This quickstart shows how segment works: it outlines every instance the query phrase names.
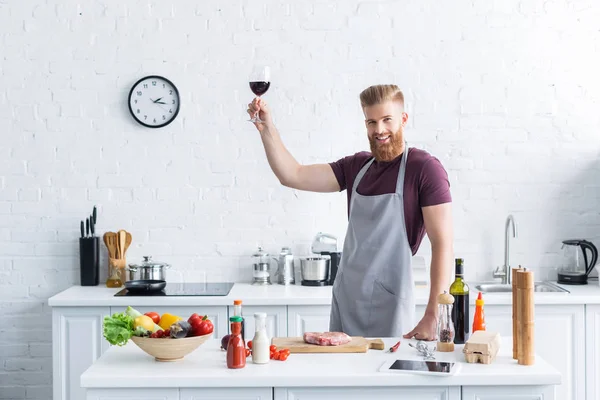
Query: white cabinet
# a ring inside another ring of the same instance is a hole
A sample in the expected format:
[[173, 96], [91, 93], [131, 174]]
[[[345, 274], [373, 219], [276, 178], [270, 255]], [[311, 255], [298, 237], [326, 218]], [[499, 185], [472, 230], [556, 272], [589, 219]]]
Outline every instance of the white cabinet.
[[312, 332], [310, 331], [323, 332], [329, 330], [330, 310], [331, 306], [288, 306], [288, 332], [287, 336], [294, 337], [302, 337], [304, 332]]
[[[254, 312], [263, 312], [267, 314], [266, 325], [267, 334], [269, 338], [276, 337], [286, 337], [288, 329], [287, 326], [287, 311], [286, 306], [243, 306], [242, 311], [244, 319], [245, 339], [250, 341], [254, 337], [255, 329], [255, 323]], [[228, 313], [229, 317], [234, 316], [234, 307], [230, 305]], [[228, 332], [231, 330], [228, 322]]]
[[587, 400], [600, 400], [600, 305], [586, 305], [586, 362], [587, 386], [586, 388]]
[[[213, 322], [214, 327], [213, 338], [221, 338], [228, 333], [228, 325], [227, 306], [171, 306], [167, 307], [149, 306], [135, 306], [134, 308], [142, 314], [152, 311], [156, 312], [162, 316], [165, 313], [176, 315], [186, 320], [194, 313], [198, 313], [200, 315], [207, 315], [209, 319]], [[127, 307], [111, 307], [111, 313], [123, 312]]]
[[[534, 351], [560, 372], [562, 376], [562, 384], [556, 387], [556, 398], [563, 400], [585, 400], [585, 386], [586, 382], [585, 361], [585, 332], [584, 305], [535, 305], [535, 332]], [[512, 336], [512, 305], [503, 306], [485, 305], [484, 309], [488, 331], [499, 332], [501, 336]], [[512, 341], [501, 345], [512, 347]], [[491, 400], [498, 397], [490, 397]]]
[[476, 386], [472, 387], [462, 387], [462, 400], [508, 400], [547, 400], [564, 399], [561, 397], [555, 395], [553, 387], [533, 386], [516, 386], [512, 387], [500, 386]]
[[151, 389], [137, 388], [120, 388], [118, 389], [93, 389], [87, 391], [87, 397], [81, 397], [77, 399], [96, 400], [180, 400], [179, 388], [155, 388]]
[[109, 347], [109, 343], [103, 338], [102, 331], [103, 318], [108, 315], [110, 311], [109, 307], [66, 307], [53, 309], [53, 327], [52, 331], [53, 345], [53, 398], [64, 400], [79, 400], [85, 398], [85, 390], [80, 387], [80, 376]]
[[370, 387], [359, 387], [345, 388], [334, 387], [330, 388], [275, 388], [274, 393], [274, 400], [320, 400], [324, 399], [333, 400], [360, 400], [372, 398], [380, 400], [421, 400], [425, 399], [430, 400], [460, 400], [460, 387], [422, 387], [392, 388]]
[[270, 387], [268, 388], [223, 388], [181, 389], [180, 400], [204, 400], [208, 399], [213, 400], [273, 400], [273, 391]]

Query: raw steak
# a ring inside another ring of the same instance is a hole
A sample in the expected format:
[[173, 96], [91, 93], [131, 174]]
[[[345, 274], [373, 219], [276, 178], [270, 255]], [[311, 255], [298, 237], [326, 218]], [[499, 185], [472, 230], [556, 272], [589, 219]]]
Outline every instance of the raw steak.
[[303, 336], [304, 341], [307, 343], [314, 344], [322, 346], [333, 346], [342, 345], [350, 342], [352, 337], [342, 332], [306, 332]]

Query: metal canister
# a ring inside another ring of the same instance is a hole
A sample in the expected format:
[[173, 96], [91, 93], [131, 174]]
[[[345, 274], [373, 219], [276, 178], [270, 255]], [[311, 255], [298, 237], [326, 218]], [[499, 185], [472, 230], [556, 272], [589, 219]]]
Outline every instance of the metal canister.
[[279, 255], [278, 262], [278, 267], [277, 278], [279, 284], [286, 285], [295, 284], [295, 276], [294, 261], [294, 257], [289, 247], [282, 247]]

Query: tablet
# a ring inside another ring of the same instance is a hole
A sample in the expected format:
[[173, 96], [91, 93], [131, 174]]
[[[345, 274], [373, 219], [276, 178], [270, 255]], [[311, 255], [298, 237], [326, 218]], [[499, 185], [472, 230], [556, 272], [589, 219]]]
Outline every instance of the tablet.
[[392, 360], [384, 363], [380, 369], [381, 372], [394, 372], [409, 373], [442, 376], [453, 376], [458, 370], [460, 364], [454, 362], [440, 361], [405, 360]]

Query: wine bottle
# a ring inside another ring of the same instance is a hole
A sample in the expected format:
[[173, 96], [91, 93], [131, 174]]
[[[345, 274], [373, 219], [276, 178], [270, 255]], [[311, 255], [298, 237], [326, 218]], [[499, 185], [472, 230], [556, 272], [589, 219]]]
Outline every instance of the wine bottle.
[[460, 257], [455, 260], [455, 279], [450, 287], [449, 292], [455, 299], [452, 311], [452, 321], [454, 325], [455, 333], [454, 344], [464, 344], [469, 338], [470, 330], [469, 307], [469, 287], [463, 278], [464, 272], [464, 260]]

